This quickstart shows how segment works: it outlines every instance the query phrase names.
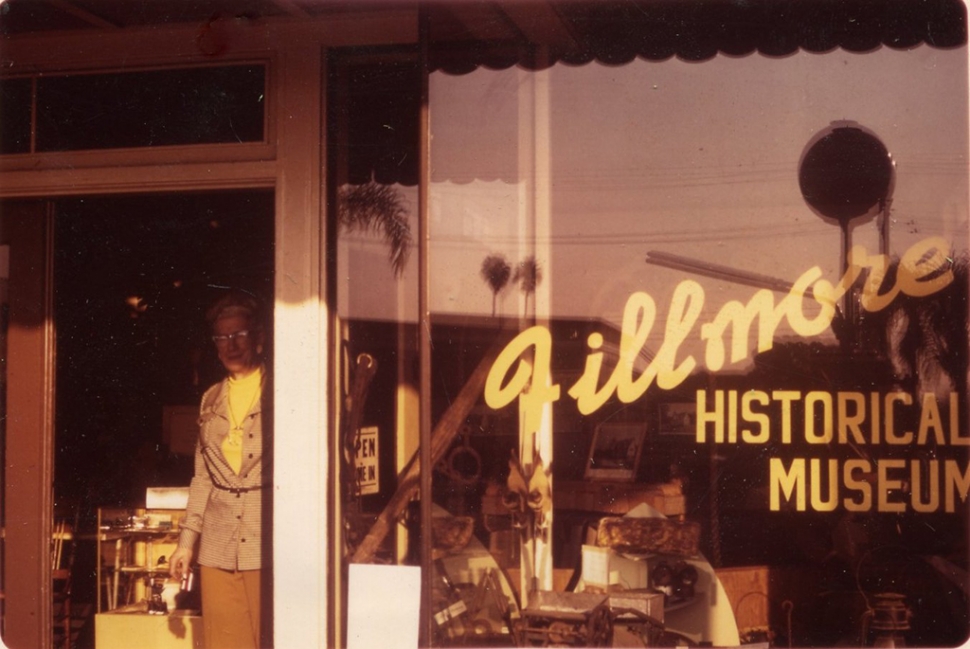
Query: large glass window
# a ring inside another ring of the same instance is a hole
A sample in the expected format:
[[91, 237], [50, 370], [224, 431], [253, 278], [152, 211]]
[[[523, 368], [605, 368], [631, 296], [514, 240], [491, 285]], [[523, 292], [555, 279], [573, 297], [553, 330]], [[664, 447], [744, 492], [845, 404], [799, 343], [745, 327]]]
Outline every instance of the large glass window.
[[[612, 549], [611, 587], [666, 591], [664, 628], [695, 640], [731, 645], [756, 633], [735, 620], [714, 569], [750, 565], [782, 567], [820, 581], [799, 615], [808, 628], [777, 628], [795, 642], [872, 641], [858, 623], [883, 592], [901, 592], [912, 618], [910, 638], [927, 645], [956, 643], [966, 636], [966, 595], [953, 594], [952, 616], [939, 616], [948, 595], [921, 601], [921, 593], [940, 590], [944, 574], [918, 556], [962, 551], [966, 528], [966, 366], [966, 321], [967, 209], [965, 93], [950, 94], [945, 87], [966, 84], [965, 52], [922, 49], [714, 59], [701, 63], [636, 61], [622, 66], [556, 66], [540, 72], [479, 70], [463, 76], [432, 75], [431, 302], [436, 317], [462, 319], [466, 330], [495, 331], [501, 318], [519, 320], [521, 343], [493, 365], [481, 414], [473, 414], [452, 448], [476, 447], [484, 457], [481, 494], [443, 489], [438, 501], [455, 516], [471, 510], [482, 522], [495, 493], [514, 505], [510, 532], [478, 527], [490, 549], [519, 548], [519, 556], [496, 554], [525, 603], [569, 578], [590, 578], [593, 547]], [[617, 517], [664, 517], [673, 545], [630, 541], [632, 523]], [[685, 560], [696, 573], [689, 588], [670, 590], [657, 576]], [[527, 503], [538, 471], [552, 482], [550, 512]], [[782, 621], [782, 598], [771, 601], [773, 619]], [[526, 369], [532, 382], [516, 383], [515, 372]], [[626, 565], [632, 554], [645, 566]], [[453, 477], [438, 473], [436, 486]]]
[[[433, 535], [431, 645], [509, 645], [565, 638], [576, 629], [557, 614], [585, 598], [625, 593], [662, 623], [613, 624], [629, 641], [659, 645], [688, 641], [728, 645], [768, 638], [797, 645], [869, 644], [894, 634], [924, 646], [950, 646], [965, 639], [969, 623], [967, 593], [945, 584], [966, 567], [968, 469], [966, 419], [968, 197], [965, 50], [915, 49], [715, 58], [699, 63], [671, 60], [469, 72], [430, 75], [429, 331], [420, 330], [413, 254], [400, 271], [393, 251], [417, 225], [417, 195], [398, 175], [337, 181], [337, 295], [343, 339], [342, 536], [345, 563], [418, 563], [420, 534]], [[416, 403], [426, 397], [432, 411], [433, 526], [420, 530], [410, 465], [419, 437]], [[419, 394], [417, 351], [423, 336], [431, 348], [431, 394]], [[774, 584], [755, 614], [739, 605], [753, 579]], [[378, 66], [343, 90], [379, 103], [366, 87], [385, 70]], [[872, 619], [905, 612], [907, 629], [888, 629]], [[354, 141], [348, 142], [336, 167], [353, 169]], [[362, 354], [378, 355], [374, 377], [362, 369]], [[379, 219], [364, 218], [367, 200], [380, 204]], [[595, 618], [586, 618], [586, 632], [603, 633]]]
[[404, 523], [412, 493], [398, 475], [417, 468], [415, 457], [418, 447], [418, 261], [415, 248], [418, 235], [417, 140], [421, 77], [416, 57], [405, 53], [352, 51], [332, 54], [329, 64], [328, 92], [329, 174], [331, 226], [336, 234], [333, 294], [336, 306], [335, 338], [339, 340], [338, 383], [340, 409], [333, 448], [335, 474], [338, 478], [335, 507], [339, 528], [339, 600], [345, 602], [350, 563], [419, 564], [416, 544], [407, 541], [417, 519], [411, 516], [411, 531]]

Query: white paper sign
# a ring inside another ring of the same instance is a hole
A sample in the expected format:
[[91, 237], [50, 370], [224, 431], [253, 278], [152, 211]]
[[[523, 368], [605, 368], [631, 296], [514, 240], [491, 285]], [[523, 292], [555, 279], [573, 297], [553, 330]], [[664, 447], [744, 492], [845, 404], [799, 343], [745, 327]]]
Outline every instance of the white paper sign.
[[421, 596], [421, 569], [417, 566], [351, 564], [349, 568], [347, 640], [348, 649], [414, 649], [418, 646], [419, 630], [419, 615]]
[[585, 586], [605, 591], [610, 586], [610, 560], [611, 552], [609, 548], [583, 544], [582, 549], [582, 578]]

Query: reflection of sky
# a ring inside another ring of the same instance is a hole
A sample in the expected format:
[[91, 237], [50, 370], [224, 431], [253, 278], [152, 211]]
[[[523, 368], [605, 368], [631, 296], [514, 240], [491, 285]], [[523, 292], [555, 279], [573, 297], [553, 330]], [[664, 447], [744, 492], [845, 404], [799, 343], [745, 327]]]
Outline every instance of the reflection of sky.
[[[672, 289], [685, 273], [644, 264], [646, 251], [659, 250], [792, 281], [815, 264], [834, 280], [840, 268], [840, 229], [823, 221], [804, 204], [797, 182], [798, 161], [810, 138], [833, 121], [852, 120], [879, 136], [897, 161], [890, 249], [898, 255], [917, 239], [941, 234], [959, 249], [967, 248], [967, 51], [918, 48], [903, 52], [886, 49], [860, 55], [837, 50], [823, 55], [800, 53], [784, 58], [719, 56], [703, 63], [639, 61], [620, 67], [558, 65], [543, 73], [480, 70], [463, 76], [432, 75], [431, 303], [433, 312], [491, 314], [492, 294], [478, 272], [484, 256], [501, 252], [513, 263], [533, 253], [543, 269], [538, 311], [557, 317], [594, 317], [619, 322], [626, 298], [634, 291], [646, 291], [656, 299], [661, 321]], [[364, 277], [386, 271], [385, 250], [355, 236], [343, 265], [351, 289], [343, 306], [354, 316], [414, 320], [417, 270], [414, 256], [401, 283]], [[727, 299], [748, 299], [755, 289], [697, 277], [707, 293], [702, 320], [710, 319]], [[511, 289], [499, 297], [498, 313], [511, 316], [522, 311], [521, 292]], [[879, 250], [874, 220], [856, 226], [853, 241]], [[659, 345], [663, 327], [658, 323], [649, 344]], [[407, 189], [412, 207], [417, 208], [416, 191]], [[367, 292], [351, 290], [366, 282]]]

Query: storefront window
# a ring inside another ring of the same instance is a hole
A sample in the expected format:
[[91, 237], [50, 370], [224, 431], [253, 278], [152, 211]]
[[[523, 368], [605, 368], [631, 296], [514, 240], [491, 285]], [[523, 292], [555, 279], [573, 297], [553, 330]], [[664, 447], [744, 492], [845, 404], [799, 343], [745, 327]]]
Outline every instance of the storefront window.
[[420, 564], [404, 521], [411, 498], [396, 496], [405, 466], [417, 467], [413, 459], [418, 447], [418, 273], [415, 247], [418, 235], [417, 142], [420, 78], [416, 57], [407, 53], [351, 51], [332, 54], [328, 67], [329, 184], [333, 191], [327, 198], [336, 235], [334, 285], [336, 312], [334, 339], [339, 341], [337, 387], [340, 409], [331, 448], [338, 485], [335, 504], [340, 571], [335, 575], [345, 616], [350, 564]]
[[[417, 443], [417, 337], [428, 335], [432, 361], [434, 559], [432, 645], [535, 642], [551, 633], [550, 596], [626, 592], [663, 624], [629, 624], [621, 630], [640, 642], [690, 641], [729, 645], [761, 639], [809, 644], [870, 643], [895, 633], [924, 646], [947, 646], [963, 641], [968, 622], [966, 593], [945, 585], [965, 564], [967, 469], [966, 409], [967, 305], [966, 52], [917, 47], [905, 50], [712, 58], [699, 64], [678, 60], [492, 70], [430, 75], [429, 287], [431, 332], [417, 331], [415, 260], [398, 269], [388, 222], [355, 230], [341, 212], [337, 274], [346, 385], [355, 442], [354, 479], [342, 481], [346, 562], [417, 563], [415, 508], [399, 502], [379, 554], [355, 555], [356, 544], [376, 528], [372, 519], [398, 497]], [[418, 219], [415, 188], [375, 179], [339, 184], [338, 205], [371, 191], [412, 235]], [[743, 579], [769, 579], [778, 589], [756, 615], [736, 605]], [[356, 398], [362, 356], [382, 349], [366, 400]], [[873, 624], [873, 617], [906, 613], [906, 631]], [[380, 477], [376, 495], [365, 496], [369, 477]], [[784, 602], [800, 602], [797, 616]]]
[[[751, 640], [758, 631], [696, 594], [724, 595], [716, 569], [756, 565], [813, 578], [814, 598], [799, 618], [815, 630], [775, 627], [770, 632], [824, 645], [848, 638], [868, 644], [878, 632], [858, 624], [886, 592], [898, 593], [911, 618], [908, 636], [922, 644], [948, 645], [966, 636], [966, 595], [942, 595], [931, 605], [920, 593], [941, 590], [947, 571], [918, 557], [958, 551], [966, 532], [966, 366], [967, 211], [965, 95], [966, 65], [964, 53], [922, 49], [716, 58], [701, 63], [636, 61], [617, 67], [598, 65], [432, 75], [431, 299], [435, 316], [465, 322], [464, 333], [495, 331], [501, 318], [518, 320], [523, 333], [492, 366], [481, 405], [455, 439], [452, 453], [469, 446], [482, 456], [479, 494], [443, 487], [437, 501], [454, 516], [471, 512], [497, 562], [511, 575], [523, 606], [542, 606], [541, 592], [563, 590], [557, 579], [591, 579], [594, 550], [610, 547], [614, 560], [607, 587], [666, 591], [665, 632], [722, 645]], [[637, 537], [628, 518], [666, 516], [667, 547]], [[493, 504], [512, 506], [510, 543], [484, 524]], [[684, 561], [694, 567], [689, 588], [669, 590], [658, 575]], [[780, 597], [770, 619], [783, 621]], [[951, 617], [938, 614], [952, 596]], [[525, 367], [531, 382], [515, 382]]]

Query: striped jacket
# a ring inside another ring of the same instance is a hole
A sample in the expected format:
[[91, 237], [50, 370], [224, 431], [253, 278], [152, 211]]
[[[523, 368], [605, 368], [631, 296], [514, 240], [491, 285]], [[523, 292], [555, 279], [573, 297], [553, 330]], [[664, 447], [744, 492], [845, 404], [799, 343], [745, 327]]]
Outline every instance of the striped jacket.
[[[262, 534], [262, 512], [272, 496], [269, 472], [272, 443], [263, 427], [264, 397], [258, 398], [243, 421], [242, 464], [238, 476], [230, 467], [222, 452], [222, 443], [231, 426], [228, 405], [228, 379], [208, 388], [202, 399], [199, 422], [199, 439], [196, 447], [194, 476], [190, 484], [187, 511], [181, 525], [179, 547], [192, 548], [200, 541], [197, 557], [201, 565], [228, 570], [248, 570], [261, 568], [264, 540]], [[262, 395], [270, 394], [268, 386], [264, 384]]]

